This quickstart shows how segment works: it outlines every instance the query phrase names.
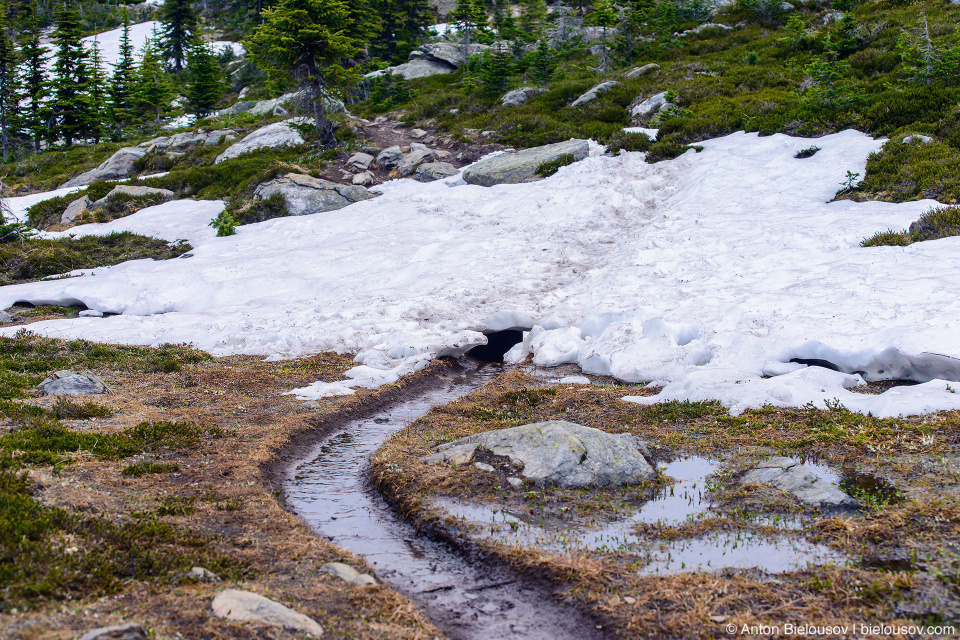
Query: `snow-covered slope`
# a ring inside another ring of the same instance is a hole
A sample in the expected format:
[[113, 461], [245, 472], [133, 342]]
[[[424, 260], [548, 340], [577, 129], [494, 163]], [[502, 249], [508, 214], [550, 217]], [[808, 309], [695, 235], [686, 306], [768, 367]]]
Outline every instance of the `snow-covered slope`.
[[[764, 404], [795, 405], [839, 398], [855, 409], [887, 415], [960, 407], [960, 393], [952, 393], [943, 379], [959, 378], [960, 332], [960, 237], [902, 247], [860, 248], [860, 239], [887, 228], [904, 228], [934, 203], [828, 203], [848, 170], [863, 172], [867, 155], [882, 143], [851, 131], [815, 140], [822, 151], [804, 161], [792, 157], [811, 140], [740, 133], [704, 143], [705, 151], [649, 166], [640, 154], [588, 158], [539, 183], [482, 188], [453, 179], [427, 184], [404, 180], [386, 184], [382, 196], [335, 212], [274, 220], [241, 228], [234, 238], [194, 238], [194, 257], [163, 262], [139, 261], [97, 270], [93, 276], [0, 288], [0, 304], [80, 300], [92, 308], [124, 315], [33, 324], [30, 329], [47, 335], [133, 343], [190, 342], [215, 353], [254, 353], [283, 358], [333, 349], [359, 352], [355, 383], [376, 384], [424, 364], [433, 355], [460, 352], [484, 339], [478, 331], [537, 325], [524, 342], [538, 363], [578, 362], [586, 371], [666, 385], [662, 398], [720, 398], [735, 410]], [[871, 397], [847, 392], [861, 377], [787, 362], [793, 358], [819, 358], [875, 378], [911, 376], [935, 381]], [[166, 229], [188, 210], [171, 204], [163, 221]], [[345, 387], [317, 384], [306, 395], [343, 392]], [[152, 215], [147, 209], [128, 219]]]
[[[82, 39], [84, 46], [89, 50], [94, 39], [98, 44], [107, 74], [112, 73], [112, 65], [118, 64], [120, 57], [120, 41], [123, 29], [119, 28]], [[142, 23], [131, 25], [130, 30], [130, 41], [133, 46], [135, 60], [139, 59], [140, 53], [146, 40], [152, 37], [155, 29], [159, 34], [162, 25], [155, 20]]]

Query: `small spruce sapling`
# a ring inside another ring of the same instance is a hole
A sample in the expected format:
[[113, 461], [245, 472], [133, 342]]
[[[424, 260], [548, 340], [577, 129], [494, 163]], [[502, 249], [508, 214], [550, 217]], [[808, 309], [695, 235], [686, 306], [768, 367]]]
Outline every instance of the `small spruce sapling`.
[[225, 210], [210, 221], [209, 226], [215, 229], [217, 233], [217, 237], [223, 237], [235, 235], [236, 231], [237, 223], [230, 213]]

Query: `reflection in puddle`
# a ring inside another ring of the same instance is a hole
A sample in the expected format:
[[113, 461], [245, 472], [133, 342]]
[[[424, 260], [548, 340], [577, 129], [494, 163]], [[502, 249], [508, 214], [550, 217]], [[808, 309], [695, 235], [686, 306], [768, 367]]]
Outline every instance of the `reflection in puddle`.
[[902, 502], [905, 498], [903, 492], [886, 480], [872, 474], [861, 472], [850, 466], [842, 467], [839, 473], [824, 465], [812, 463], [808, 461], [804, 465], [825, 480], [834, 485], [851, 496], [860, 500], [866, 499], [872, 502], [883, 504], [894, 504]]
[[[482, 538], [515, 546], [563, 553], [578, 550], [634, 553], [646, 558], [648, 562], [640, 571], [646, 574], [666, 574], [697, 570], [715, 570], [725, 568], [759, 568], [773, 573], [801, 569], [810, 564], [841, 563], [844, 559], [842, 555], [824, 546], [813, 544], [797, 536], [781, 535], [772, 538], [745, 531], [711, 533], [699, 537], [669, 541], [652, 539], [638, 532], [638, 525], [655, 524], [674, 527], [694, 522], [707, 515], [712, 504], [707, 497], [707, 478], [721, 468], [719, 462], [699, 457], [680, 458], [661, 467], [662, 472], [677, 481], [664, 487], [630, 517], [610, 522], [601, 527], [549, 524], [531, 521], [528, 515], [452, 498], [438, 498], [433, 504], [449, 515], [471, 525], [475, 534]], [[786, 529], [797, 528], [799, 522], [789, 519], [775, 519], [761, 523]]]

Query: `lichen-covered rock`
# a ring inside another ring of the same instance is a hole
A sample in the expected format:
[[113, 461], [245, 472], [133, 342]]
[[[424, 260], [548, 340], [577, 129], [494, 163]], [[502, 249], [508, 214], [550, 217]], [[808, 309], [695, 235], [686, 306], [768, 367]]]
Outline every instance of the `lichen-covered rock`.
[[415, 177], [418, 181], [429, 182], [439, 180], [455, 175], [459, 170], [453, 165], [446, 162], [433, 162], [421, 164], [416, 168]]
[[77, 218], [87, 211], [91, 207], [92, 203], [89, 197], [85, 195], [72, 201], [66, 208], [61, 217], [61, 224], [66, 225], [73, 224]]
[[361, 586], [376, 585], [377, 581], [369, 574], [361, 573], [352, 567], [343, 563], [334, 562], [327, 563], [320, 568], [320, 573], [334, 576], [354, 586]]
[[634, 105], [630, 107], [630, 115], [634, 118], [646, 118], [654, 115], [669, 105], [666, 99], [667, 92], [662, 92], [643, 100], [637, 100]]
[[97, 377], [88, 373], [82, 373], [70, 370], [62, 370], [54, 373], [48, 378], [44, 379], [37, 387], [45, 396], [64, 395], [74, 396], [81, 395], [107, 394], [109, 391], [105, 384]]
[[212, 602], [212, 612], [215, 617], [237, 622], [257, 622], [315, 636], [323, 636], [323, 629], [316, 621], [277, 602], [255, 593], [232, 589], [228, 589], [218, 594]]
[[570, 106], [573, 107], [578, 107], [596, 100], [599, 96], [615, 87], [620, 85], [620, 83], [616, 81], [606, 81], [595, 86], [577, 98]]
[[424, 462], [463, 465], [471, 461], [478, 449], [484, 449], [496, 456], [505, 456], [514, 465], [522, 468], [520, 475], [539, 484], [551, 484], [569, 488], [597, 486], [606, 487], [637, 483], [654, 478], [654, 470], [649, 462], [650, 454], [645, 444], [633, 434], [613, 434], [565, 421], [548, 421], [476, 434], [440, 446], [438, 452], [423, 458]]
[[762, 462], [741, 477], [740, 484], [760, 484], [770, 486], [796, 497], [802, 504], [819, 509], [859, 509], [859, 502], [806, 468], [796, 460], [784, 457], [776, 457]]
[[572, 155], [575, 161], [580, 161], [589, 155], [589, 141], [573, 139], [568, 141], [524, 150], [513, 153], [507, 153], [487, 158], [476, 163], [464, 171], [463, 178], [468, 183], [483, 186], [492, 186], [498, 184], [513, 184], [525, 182], [535, 177], [537, 171], [542, 164], [554, 161], [565, 155]]
[[139, 147], [126, 147], [117, 151], [108, 159], [96, 168], [86, 172], [64, 183], [60, 188], [88, 185], [98, 181], [105, 181], [128, 177], [134, 170], [136, 161], [146, 155], [147, 149]]
[[639, 67], [633, 68], [625, 74], [625, 78], [632, 79], [655, 72], [660, 70], [660, 65], [655, 63], [650, 63]]
[[371, 198], [371, 194], [361, 186], [340, 184], [302, 174], [289, 173], [281, 177], [259, 185], [255, 191], [255, 196], [264, 200], [277, 193], [282, 194], [286, 200], [289, 213], [296, 216], [336, 210], [357, 202]]
[[535, 96], [546, 92], [546, 88], [536, 87], [531, 87], [527, 86], [518, 88], [511, 91], [501, 97], [501, 104], [505, 107], [513, 107], [523, 105], [531, 98]]
[[107, 195], [89, 205], [89, 209], [97, 209], [106, 207], [111, 199], [117, 196], [139, 197], [150, 196], [158, 196], [164, 200], [172, 199], [175, 195], [174, 192], [166, 189], [155, 188], [142, 186], [118, 185], [111, 190]]
[[412, 149], [410, 153], [405, 156], [397, 165], [396, 169], [399, 174], [404, 177], [408, 177], [416, 171], [417, 167], [423, 163], [434, 159], [435, 153], [431, 150], [423, 148]]
[[355, 168], [365, 170], [369, 167], [370, 163], [374, 161], [374, 156], [363, 152], [359, 152], [352, 155], [348, 160], [346, 164]]
[[124, 624], [98, 628], [90, 631], [81, 636], [79, 640], [147, 640], [147, 634], [141, 625], [133, 622]]
[[233, 144], [217, 157], [214, 164], [218, 164], [224, 161], [258, 149], [267, 148], [273, 148], [303, 145], [305, 141], [301, 134], [294, 125], [307, 123], [311, 121], [307, 118], [294, 118], [271, 124], [256, 130], [249, 134], [239, 141]]

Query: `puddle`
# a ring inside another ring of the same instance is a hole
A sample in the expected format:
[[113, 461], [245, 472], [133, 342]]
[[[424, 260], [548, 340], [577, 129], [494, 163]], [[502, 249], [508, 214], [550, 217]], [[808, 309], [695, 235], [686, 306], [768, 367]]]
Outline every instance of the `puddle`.
[[640, 571], [645, 574], [668, 574], [689, 571], [729, 568], [758, 568], [773, 573], [802, 569], [811, 564], [843, 563], [845, 557], [825, 546], [813, 544], [798, 536], [788, 534], [789, 530], [799, 528], [799, 522], [791, 519], [771, 518], [760, 523], [781, 528], [785, 534], [768, 537], [745, 531], [713, 533], [695, 538], [672, 541], [653, 539], [638, 533], [638, 524], [681, 526], [708, 515], [712, 504], [706, 495], [708, 477], [720, 469], [720, 462], [700, 457], [676, 459], [660, 468], [677, 482], [663, 488], [630, 517], [609, 522], [600, 527], [535, 521], [526, 514], [451, 498], [442, 498], [434, 501], [435, 506], [472, 527], [473, 534], [481, 538], [525, 548], [564, 553], [579, 550], [637, 554], [649, 561]]
[[867, 500], [881, 504], [894, 504], [902, 502], [905, 498], [904, 493], [888, 481], [875, 475], [859, 471], [850, 466], [842, 467], [839, 472], [825, 465], [806, 461], [804, 465], [818, 475], [824, 480], [837, 486], [843, 491], [860, 501]]
[[504, 371], [502, 365], [483, 365], [467, 360], [463, 368], [443, 377], [440, 385], [414, 399], [395, 404], [374, 415], [348, 423], [343, 432], [329, 437], [289, 470], [284, 486], [290, 506], [317, 534], [364, 557], [374, 569], [378, 579], [409, 597], [432, 621], [454, 640], [505, 639], [556, 640], [603, 637], [592, 622], [545, 596], [544, 591], [526, 586], [507, 568], [493, 568], [468, 561], [443, 544], [419, 537], [411, 526], [399, 520], [368, 483], [368, 458], [391, 434], [426, 414], [432, 407], [445, 404], [472, 391]]

